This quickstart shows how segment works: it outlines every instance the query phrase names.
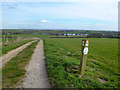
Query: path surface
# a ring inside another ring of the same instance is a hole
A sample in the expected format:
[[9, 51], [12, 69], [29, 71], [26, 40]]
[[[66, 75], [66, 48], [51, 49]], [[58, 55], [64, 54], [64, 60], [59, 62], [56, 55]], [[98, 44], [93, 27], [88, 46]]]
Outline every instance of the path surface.
[[44, 57], [45, 59], [44, 55], [43, 42], [43, 40], [40, 40], [40, 41], [36, 47], [35, 51], [34, 49], [34, 54], [33, 54], [29, 63], [26, 68], [27, 73], [26, 74], [26, 78], [24, 80], [22, 87], [25, 88], [50, 88], [51, 87], [49, 81], [46, 69], [46, 67]]
[[29, 42], [17, 48], [10, 51], [6, 54], [4, 54], [4, 55], [0, 57], [0, 68], [2, 68], [8, 61], [14, 57], [21, 51], [31, 44], [32, 43], [35, 41], [30, 41], [32, 42]]

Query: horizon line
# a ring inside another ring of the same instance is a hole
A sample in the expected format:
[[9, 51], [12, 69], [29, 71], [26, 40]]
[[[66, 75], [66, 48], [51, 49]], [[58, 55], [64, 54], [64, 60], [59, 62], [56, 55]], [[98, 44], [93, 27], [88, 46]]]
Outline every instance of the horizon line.
[[[27, 28], [21, 30], [29, 30], [27, 29], [34, 30], [78, 30], [76, 31], [80, 30], [83, 31], [81, 30], [86, 31], [111, 31], [109, 32], [114, 31], [120, 32], [118, 31], [120, 30], [97, 30], [93, 29], [95, 30], [89, 29], [35, 29], [31, 28], [33, 29], [29, 28], [25, 29]], [[0, 30], [5, 30], [5, 28], [3, 29], [0, 28]], [[17, 29], [16, 27], [16, 30], [20, 30], [22, 29]], [[10, 28], [9, 28], [10, 30], [12, 29]], [[6, 29], [8, 29], [7, 27]], [[14, 29], [15, 29], [15, 28], [14, 27]]]

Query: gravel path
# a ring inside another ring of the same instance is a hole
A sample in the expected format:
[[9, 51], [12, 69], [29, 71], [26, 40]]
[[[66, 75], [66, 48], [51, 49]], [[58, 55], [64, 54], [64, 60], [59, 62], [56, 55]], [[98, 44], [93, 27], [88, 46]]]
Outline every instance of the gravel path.
[[45, 59], [44, 55], [43, 42], [43, 40], [40, 40], [40, 41], [36, 47], [36, 49], [35, 49], [30, 61], [26, 68], [27, 73], [26, 74], [26, 79], [25, 77], [23, 81], [24, 81], [22, 85], [23, 88], [50, 88], [51, 86], [49, 82], [49, 81], [46, 68], [45, 62], [44, 57]]
[[16, 49], [14, 49], [10, 51], [6, 54], [4, 54], [4, 55], [0, 57], [0, 68], [1, 68], [11, 59], [17, 55], [17, 54], [28, 46], [35, 41], [37, 40], [35, 40], [30, 42], [29, 42], [21, 46]]

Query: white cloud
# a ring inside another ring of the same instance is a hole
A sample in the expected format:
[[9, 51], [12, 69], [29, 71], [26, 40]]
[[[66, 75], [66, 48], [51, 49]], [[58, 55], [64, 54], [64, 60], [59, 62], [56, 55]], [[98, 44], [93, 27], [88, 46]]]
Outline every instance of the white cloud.
[[41, 22], [45, 23], [46, 22], [48, 21], [46, 20], [41, 20]]
[[[109, 0], [111, 1], [107, 3], [102, 0], [100, 1], [102, 2], [96, 2], [101, 0], [96, 0], [97, 1], [93, 2], [94, 0], [90, 0], [92, 2], [90, 2], [70, 3], [33, 3], [24, 3], [24, 4], [19, 3], [19, 6], [15, 9], [11, 9], [7, 10], [5, 9], [3, 14], [4, 16], [3, 21], [4, 19], [5, 24], [9, 22], [11, 23], [13, 23], [13, 27], [15, 26], [14, 24], [21, 24], [21, 28], [24, 24], [25, 25], [31, 22], [32, 24], [30, 25], [31, 24], [27, 25], [29, 26], [33, 25], [32, 26], [35, 27], [38, 25], [38, 26], [46, 28], [46, 27], [53, 28], [56, 26], [56, 28], [76, 28], [76, 27], [86, 29], [111, 29], [115, 30], [117, 29], [118, 15], [118, 6], [117, 8], [118, 3], [114, 2], [112, 1], [114, 0]], [[60, 22], [64, 22], [63, 25], [57, 25], [57, 23], [62, 23]], [[72, 24], [80, 24], [79, 26], [75, 26]], [[23, 22], [16, 23], [16, 22], [21, 21], [19, 20], [23, 20]], [[33, 23], [35, 22], [38, 22], [34, 24], [34, 26]], [[49, 23], [53, 21], [55, 22], [51, 23]], [[72, 22], [72, 23], [70, 26], [69, 24]], [[86, 0], [84, 1], [90, 1], [88, 0]], [[24, 22], [25, 20], [26, 22], [25, 24]], [[55, 24], [54, 26], [51, 24]], [[10, 22], [11, 20], [12, 20], [12, 22]], [[79, 22], [77, 21], [78, 19], [79, 21]], [[13, 21], [17, 21], [15, 22], [13, 22]], [[70, 21], [65, 21], [68, 20]], [[76, 20], [77, 22], [74, 21]], [[108, 0], [104, 0], [106, 1]], [[84, 21], [85, 19], [85, 23]], [[82, 19], [84, 20], [81, 20]], [[50, 25], [47, 25], [48, 24]], [[86, 25], [83, 25], [84, 24]]]
[[77, 19], [82, 18], [86, 18], [99, 20], [110, 21], [117, 21], [117, 17], [118, 13], [117, 8], [117, 4], [113, 3], [75, 3], [75, 4], [67, 6], [63, 6], [62, 8], [57, 8], [52, 11], [56, 11], [55, 13], [57, 14], [56, 17], [59, 16], [63, 18], [65, 17], [66, 18], [79, 18]]
[[52, 21], [49, 20], [41, 20], [42, 23], [48, 23]]
[[66, 18], [77, 19], [81, 18], [92, 19], [99, 20], [110, 21], [117, 22], [118, 18], [118, 3], [114, 2], [108, 2], [110, 3], [102, 2], [83, 2], [81, 3], [64, 3], [59, 5], [59, 3], [56, 5], [55, 6], [56, 2], [53, 6], [52, 4], [53, 4], [52, 2], [51, 6], [47, 6], [47, 4], [45, 5], [44, 3], [44, 6], [32, 7], [24, 7], [24, 11], [25, 10], [29, 13], [33, 13], [37, 15], [44, 16], [48, 17], [48, 13], [50, 18], [61, 18], [59, 19], [63, 18], [61, 19]]

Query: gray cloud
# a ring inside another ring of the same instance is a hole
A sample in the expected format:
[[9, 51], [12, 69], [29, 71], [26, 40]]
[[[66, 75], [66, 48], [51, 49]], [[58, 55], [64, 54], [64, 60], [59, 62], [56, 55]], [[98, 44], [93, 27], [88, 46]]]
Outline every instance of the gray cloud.
[[1, 4], [3, 8], [4, 7], [11, 9], [15, 9], [20, 5], [17, 3], [12, 2], [10, 3], [5, 3], [7, 2]]

